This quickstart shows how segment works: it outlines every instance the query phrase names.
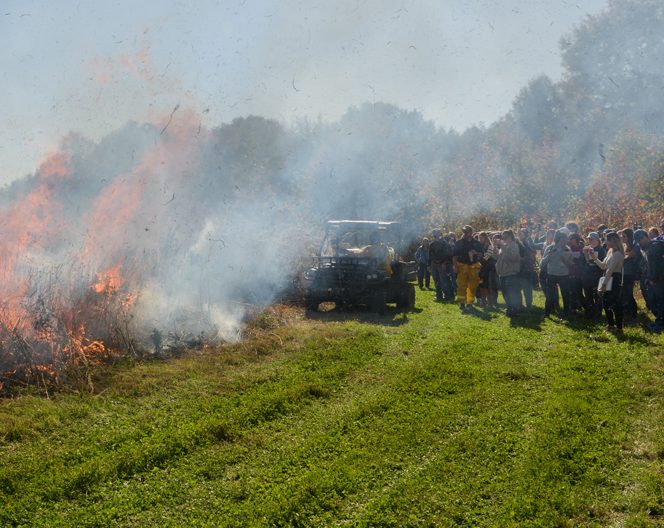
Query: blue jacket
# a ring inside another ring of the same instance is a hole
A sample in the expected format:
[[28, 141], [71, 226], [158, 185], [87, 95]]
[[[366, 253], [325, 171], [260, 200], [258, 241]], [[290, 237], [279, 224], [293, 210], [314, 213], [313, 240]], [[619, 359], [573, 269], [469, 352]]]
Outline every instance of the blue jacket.
[[429, 265], [429, 247], [425, 248], [424, 246], [419, 246], [415, 254], [415, 261], [419, 264]]

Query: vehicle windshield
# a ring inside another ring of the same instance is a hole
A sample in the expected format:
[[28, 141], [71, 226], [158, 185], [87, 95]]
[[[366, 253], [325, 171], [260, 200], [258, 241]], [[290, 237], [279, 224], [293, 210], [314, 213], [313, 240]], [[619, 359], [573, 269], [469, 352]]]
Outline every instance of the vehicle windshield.
[[381, 243], [385, 243], [391, 246], [390, 240], [386, 240], [387, 231], [382, 230], [355, 228], [348, 228], [346, 229], [333, 229], [329, 230], [324, 239], [321, 248], [320, 256], [325, 257], [354, 256], [367, 256], [367, 249], [373, 246]]

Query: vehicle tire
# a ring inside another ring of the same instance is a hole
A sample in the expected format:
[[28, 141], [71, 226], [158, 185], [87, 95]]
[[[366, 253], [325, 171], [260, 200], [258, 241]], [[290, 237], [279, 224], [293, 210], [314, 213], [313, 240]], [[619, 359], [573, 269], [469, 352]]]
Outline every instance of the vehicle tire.
[[406, 309], [409, 311], [413, 311], [415, 307], [415, 296], [416, 298], [415, 286], [409, 283], [408, 288], [408, 300]]
[[377, 290], [372, 294], [370, 302], [370, 307], [371, 311], [379, 314], [380, 315], [384, 315], [386, 310], [386, 296], [385, 291], [381, 290]]
[[412, 284], [406, 283], [401, 289], [398, 299], [397, 303], [397, 307], [402, 310], [409, 311], [413, 311], [415, 304], [415, 289]]

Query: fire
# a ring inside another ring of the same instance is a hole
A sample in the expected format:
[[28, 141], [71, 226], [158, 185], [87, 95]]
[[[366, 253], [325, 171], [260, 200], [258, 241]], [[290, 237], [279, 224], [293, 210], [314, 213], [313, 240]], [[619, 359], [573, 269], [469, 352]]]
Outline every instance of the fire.
[[54, 152], [49, 154], [45, 160], [39, 167], [38, 174], [41, 178], [50, 178], [54, 177], [65, 178], [70, 175], [69, 164], [69, 159], [66, 153], [62, 152]]
[[[135, 339], [153, 329], [140, 327], [138, 300], [153, 284], [161, 284], [160, 270], [163, 260], [179, 255], [173, 249], [183, 247], [198, 227], [183, 229], [182, 218], [196, 217], [190, 211], [199, 205], [191, 197], [191, 179], [195, 173], [206, 131], [201, 132], [201, 116], [183, 110], [163, 116], [152, 124], [156, 137], [136, 147], [136, 156], [116, 170], [108, 161], [91, 160], [78, 153], [77, 141], [86, 142], [75, 136], [64, 141], [62, 149], [46, 156], [33, 177], [7, 204], [0, 203], [0, 253], [0, 379], [6, 388], [9, 381], [45, 384], [75, 381], [88, 389], [91, 385], [90, 368], [116, 354], [136, 354]], [[132, 65], [140, 69], [146, 61], [138, 59]]]
[[92, 286], [93, 290], [98, 293], [112, 293], [118, 290], [125, 282], [121, 274], [121, 265], [119, 264], [110, 268], [103, 272], [97, 273], [97, 281]]

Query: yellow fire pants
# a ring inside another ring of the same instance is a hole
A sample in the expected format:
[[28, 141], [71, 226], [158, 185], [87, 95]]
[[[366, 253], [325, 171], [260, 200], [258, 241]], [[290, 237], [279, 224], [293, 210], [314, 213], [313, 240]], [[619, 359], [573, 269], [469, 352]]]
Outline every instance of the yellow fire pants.
[[476, 292], [480, 282], [479, 272], [481, 265], [480, 262], [472, 264], [457, 263], [457, 302], [460, 303], [471, 304], [475, 301]]

